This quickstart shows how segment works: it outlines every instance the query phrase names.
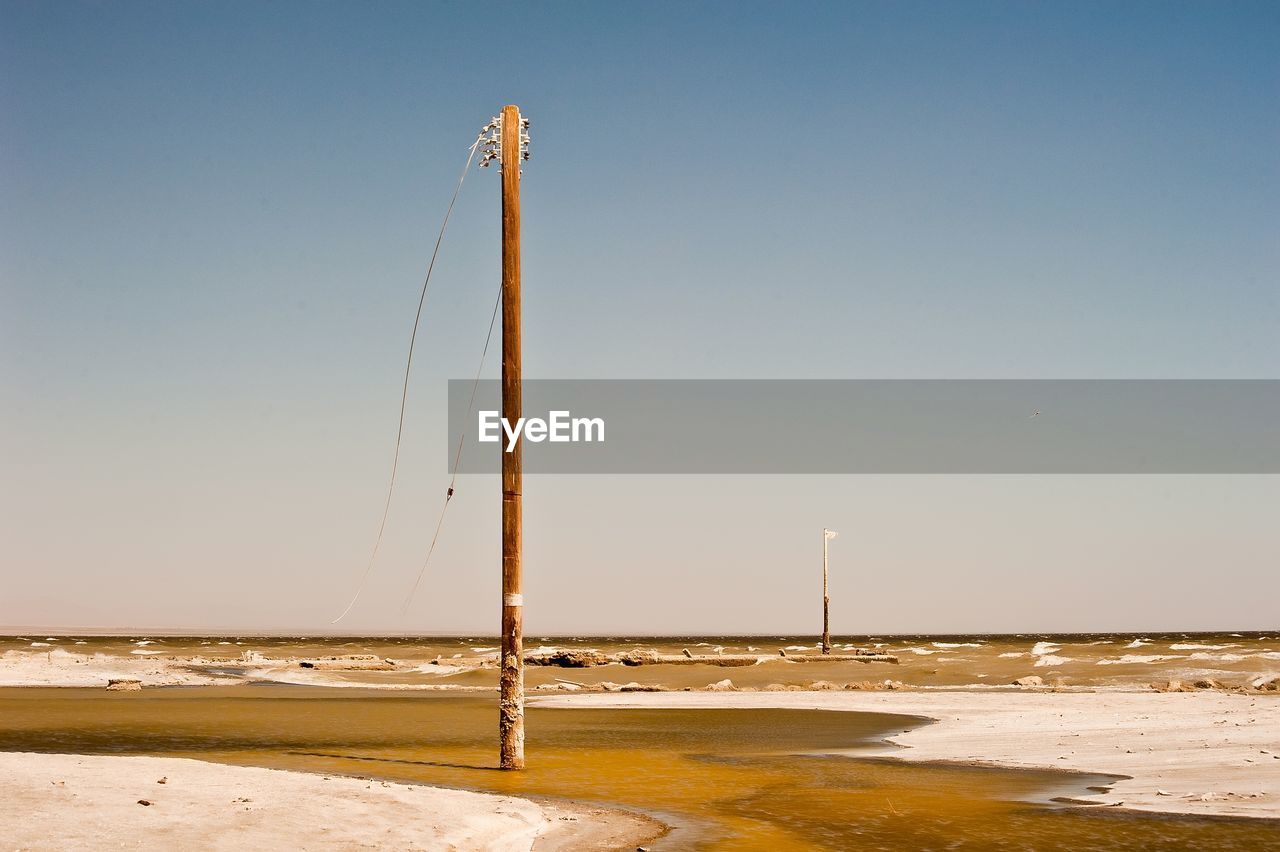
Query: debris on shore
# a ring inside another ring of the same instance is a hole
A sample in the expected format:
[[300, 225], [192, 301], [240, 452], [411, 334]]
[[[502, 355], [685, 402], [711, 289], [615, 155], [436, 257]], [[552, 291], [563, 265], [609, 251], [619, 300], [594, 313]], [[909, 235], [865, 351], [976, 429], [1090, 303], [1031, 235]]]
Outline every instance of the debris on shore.
[[351, 654], [347, 655], [328, 656], [320, 658], [300, 660], [298, 664], [301, 668], [325, 671], [387, 671], [396, 670], [400, 667], [394, 661], [374, 655]]
[[132, 678], [113, 678], [108, 680], [106, 689], [110, 691], [138, 691], [142, 689], [142, 684], [141, 680]]
[[[630, 666], [653, 665], [709, 665], [723, 667], [738, 667], [753, 666], [782, 658], [766, 655], [744, 654], [692, 654], [686, 649], [679, 654], [661, 654], [654, 650], [638, 649], [610, 654], [592, 650], [557, 649], [549, 651], [525, 654], [525, 664], [531, 666], [555, 666], [569, 668], [579, 668], [615, 664]], [[897, 664], [899, 659], [895, 655], [859, 650], [851, 654], [831, 655], [799, 655], [785, 656], [785, 661], [794, 663], [815, 662], [852, 662], [867, 663], [878, 662]]]

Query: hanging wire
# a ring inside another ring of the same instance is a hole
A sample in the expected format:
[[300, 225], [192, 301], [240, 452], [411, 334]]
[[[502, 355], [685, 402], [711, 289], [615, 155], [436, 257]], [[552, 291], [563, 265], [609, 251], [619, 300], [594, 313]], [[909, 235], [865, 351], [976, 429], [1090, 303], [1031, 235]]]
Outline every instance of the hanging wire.
[[477, 388], [491, 341], [501, 301], [501, 286], [494, 306], [479, 364], [471, 388], [467, 414], [464, 420], [464, 427], [459, 439], [454, 459], [450, 481], [431, 542], [421, 568], [409, 593], [405, 600], [401, 610], [401, 616], [407, 613], [419, 585], [425, 574], [438, 540], [449, 503], [455, 492], [455, 487], [467, 432], [465, 425], [471, 422]]
[[450, 217], [464, 181], [484, 136], [484, 130], [470, 147], [467, 159], [447, 209], [437, 237], [422, 287], [413, 324], [404, 373], [393, 459], [384, 507], [371, 555], [354, 595], [344, 610], [331, 624], [339, 623], [353, 608], [363, 592], [378, 554], [385, 530], [395, 486], [404, 425], [409, 381], [418, 330], [430, 280]]

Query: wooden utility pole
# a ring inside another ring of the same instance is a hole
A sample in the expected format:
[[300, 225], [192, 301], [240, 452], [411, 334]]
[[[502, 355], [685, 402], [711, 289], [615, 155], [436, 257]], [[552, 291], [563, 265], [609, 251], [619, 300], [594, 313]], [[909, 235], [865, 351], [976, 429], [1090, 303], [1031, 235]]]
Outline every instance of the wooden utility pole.
[[[503, 452], [501, 467], [502, 506], [502, 584], [500, 690], [500, 768], [524, 769], [524, 677], [522, 639], [522, 439], [518, 439], [511, 452]], [[518, 106], [506, 105], [501, 114], [502, 317], [501, 415], [508, 423], [515, 424], [522, 417], [521, 337], [520, 183], [523, 127]]]
[[830, 540], [838, 535], [836, 532], [824, 528], [823, 533], [823, 628], [821, 649], [823, 654], [830, 654], [831, 648], [829, 624], [829, 583], [828, 560], [828, 545]]

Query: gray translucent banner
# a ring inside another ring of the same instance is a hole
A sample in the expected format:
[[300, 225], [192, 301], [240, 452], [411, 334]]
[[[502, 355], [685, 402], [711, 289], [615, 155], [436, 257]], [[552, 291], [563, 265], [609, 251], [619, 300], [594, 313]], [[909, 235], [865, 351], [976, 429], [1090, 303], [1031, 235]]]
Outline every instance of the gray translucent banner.
[[[523, 417], [551, 420], [550, 412], [561, 411], [559, 437], [572, 437], [571, 418], [579, 418], [578, 441], [521, 438], [525, 473], [689, 474], [1016, 473], [1075, 474], [1207, 474], [1280, 472], [1280, 380], [533, 380], [524, 382]], [[459, 439], [465, 435], [459, 473], [497, 473], [508, 438], [498, 426], [501, 442], [479, 442], [479, 413], [500, 411], [500, 383], [481, 381], [470, 406], [471, 380], [450, 380], [448, 466], [453, 467]]]

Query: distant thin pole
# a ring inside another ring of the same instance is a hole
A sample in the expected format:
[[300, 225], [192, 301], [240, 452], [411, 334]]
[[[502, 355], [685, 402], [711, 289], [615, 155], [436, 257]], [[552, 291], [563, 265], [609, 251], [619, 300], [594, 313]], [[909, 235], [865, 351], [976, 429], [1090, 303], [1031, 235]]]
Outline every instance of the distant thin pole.
[[834, 531], [824, 528], [823, 533], [823, 628], [821, 648], [823, 654], [830, 654], [831, 648], [829, 620], [829, 562], [828, 553], [829, 541], [839, 535]]

